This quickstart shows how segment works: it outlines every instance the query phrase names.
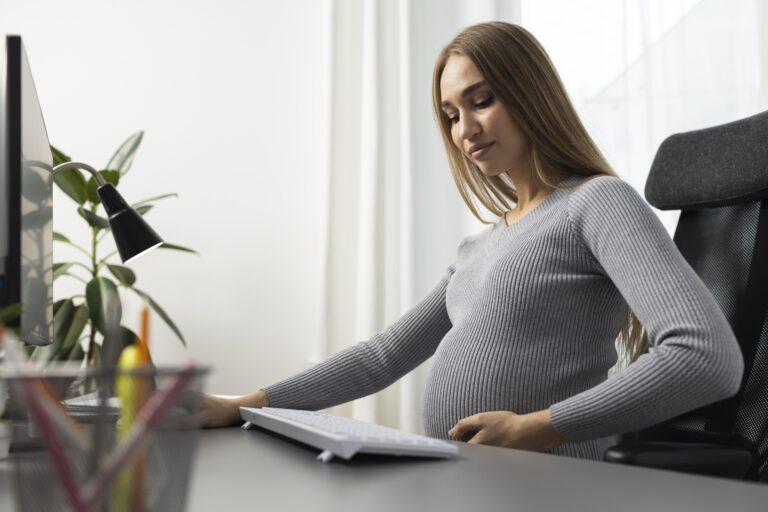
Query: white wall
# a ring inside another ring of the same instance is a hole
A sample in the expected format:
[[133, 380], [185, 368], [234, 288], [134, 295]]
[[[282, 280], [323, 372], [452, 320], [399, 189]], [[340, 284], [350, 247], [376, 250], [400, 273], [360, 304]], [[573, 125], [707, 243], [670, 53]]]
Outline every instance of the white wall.
[[[165, 192], [178, 192], [181, 197], [160, 203], [146, 218], [167, 241], [197, 249], [201, 256], [159, 250], [131, 264], [139, 276], [138, 284], [164, 307], [187, 337], [189, 347], [186, 351], [155, 315], [150, 338], [155, 359], [161, 363], [177, 363], [189, 357], [214, 367], [207, 389], [225, 393], [249, 391], [283, 376], [304, 364], [307, 346], [319, 335], [322, 246], [320, 223], [324, 222], [324, 182], [320, 174], [324, 120], [324, 2], [314, 0], [268, 1], [162, 1], [136, 0], [129, 2], [30, 0], [0, 0], [0, 33], [22, 34], [34, 75], [51, 142], [77, 159], [99, 167], [105, 165], [117, 145], [133, 132], [145, 129], [145, 140], [130, 171], [119, 189], [130, 202]], [[55, 196], [55, 229], [85, 244], [89, 236], [70, 199], [60, 193]], [[138, 304], [130, 303], [124, 311], [127, 326], [138, 323]], [[72, 256], [64, 248], [56, 246], [56, 261]], [[73, 290], [61, 280], [57, 295]]]

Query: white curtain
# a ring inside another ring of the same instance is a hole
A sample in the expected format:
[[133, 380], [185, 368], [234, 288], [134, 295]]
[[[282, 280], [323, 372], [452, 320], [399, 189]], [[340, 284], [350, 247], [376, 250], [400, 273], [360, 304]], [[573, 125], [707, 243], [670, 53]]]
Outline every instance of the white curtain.
[[[454, 258], [456, 247], [463, 237], [482, 228], [461, 201], [453, 183], [431, 109], [431, 77], [434, 60], [441, 47], [468, 24], [495, 19], [521, 23], [535, 34], [550, 54], [587, 127], [620, 175], [642, 191], [650, 163], [661, 139], [672, 133], [735, 119], [765, 109], [766, 8], [760, 0], [593, 0], [585, 3], [562, 0], [467, 1], [461, 0], [327, 0], [328, 83], [307, 85], [325, 88], [329, 123], [322, 171], [327, 177], [327, 206], [323, 230], [327, 241], [324, 299], [325, 321], [322, 339], [307, 358], [310, 365], [385, 328], [432, 288]], [[428, 362], [382, 393], [335, 408], [334, 412], [417, 432], [421, 432], [421, 399]], [[665, 221], [671, 231], [676, 220], [668, 215]]]
[[[350, 345], [366, 339], [396, 320], [434, 286], [452, 260], [460, 238], [482, 226], [470, 218], [454, 187], [431, 109], [431, 73], [437, 53], [464, 25], [494, 19], [514, 20], [516, 2], [480, 1], [329, 0], [328, 9], [330, 84], [316, 84], [328, 89], [329, 116], [328, 155], [322, 156], [328, 181], [326, 237], [325, 327], [321, 342], [313, 348], [307, 364], [313, 364]], [[383, 392], [334, 409], [335, 412], [416, 432], [421, 432], [421, 397], [427, 365], [422, 366]]]

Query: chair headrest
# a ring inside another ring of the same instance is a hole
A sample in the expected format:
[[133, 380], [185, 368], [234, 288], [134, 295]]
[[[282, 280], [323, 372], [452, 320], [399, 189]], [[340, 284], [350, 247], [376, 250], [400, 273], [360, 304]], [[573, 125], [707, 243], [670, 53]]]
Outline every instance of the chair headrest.
[[689, 209], [728, 206], [754, 201], [768, 197], [768, 111], [744, 119], [713, 127], [672, 135], [662, 142], [653, 161], [645, 189], [647, 202], [659, 209]]

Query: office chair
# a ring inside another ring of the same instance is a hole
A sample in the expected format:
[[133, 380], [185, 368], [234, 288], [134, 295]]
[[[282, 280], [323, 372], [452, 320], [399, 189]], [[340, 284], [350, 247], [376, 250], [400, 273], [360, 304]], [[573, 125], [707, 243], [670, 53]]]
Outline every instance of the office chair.
[[711, 291], [725, 314], [739, 342], [745, 360], [745, 374], [739, 391], [734, 397], [690, 412], [653, 427], [622, 438], [621, 444], [608, 449], [603, 457], [606, 461], [763, 482], [768, 482], [768, 291], [768, 111], [745, 119], [705, 129], [672, 135], [661, 144], [653, 162], [645, 191], [647, 202], [660, 209], [680, 209], [681, 213], [674, 239], [679, 250]]

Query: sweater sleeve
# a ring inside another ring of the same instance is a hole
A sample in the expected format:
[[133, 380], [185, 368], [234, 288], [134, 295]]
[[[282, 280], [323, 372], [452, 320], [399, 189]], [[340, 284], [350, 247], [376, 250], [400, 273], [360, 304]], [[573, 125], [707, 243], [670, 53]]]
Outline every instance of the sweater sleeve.
[[381, 332], [366, 341], [358, 343], [338, 353], [305, 371], [264, 388], [271, 406], [275, 407], [316, 410], [326, 408], [369, 395], [384, 388], [415, 368], [431, 356], [451, 326], [446, 307], [445, 299], [446, 289], [454, 271], [453, 267], [449, 267], [448, 271], [433, 290], [398, 320]]
[[713, 296], [679, 252], [656, 215], [633, 188], [618, 178], [602, 177], [588, 181], [571, 194], [568, 205], [570, 221], [576, 236], [588, 249], [597, 264], [618, 289], [647, 332], [652, 348], [627, 368], [597, 386], [550, 406], [552, 425], [569, 441], [579, 441], [619, 434], [644, 428], [712, 402], [727, 398], [738, 392], [743, 372], [743, 359], [734, 335]]

